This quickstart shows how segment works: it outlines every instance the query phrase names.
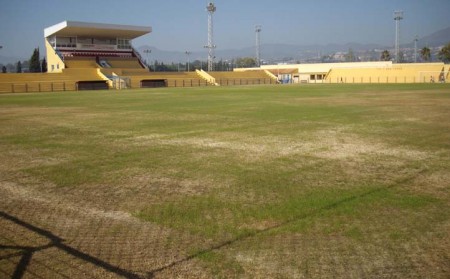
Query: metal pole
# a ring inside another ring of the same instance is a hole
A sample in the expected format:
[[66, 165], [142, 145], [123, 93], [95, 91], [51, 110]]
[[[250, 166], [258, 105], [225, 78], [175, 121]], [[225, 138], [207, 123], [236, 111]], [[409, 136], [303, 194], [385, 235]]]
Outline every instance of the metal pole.
[[213, 71], [214, 69], [214, 58], [215, 58], [214, 54], [214, 50], [216, 47], [213, 42], [213, 15], [216, 10], [216, 7], [213, 2], [210, 2], [207, 7], [208, 15], [208, 45], [204, 47], [208, 49], [208, 71]]
[[262, 31], [261, 25], [257, 25], [255, 29], [256, 35], [256, 66], [259, 67], [260, 67], [260, 60], [261, 62], [260, 53], [260, 37], [261, 29]]
[[403, 11], [395, 11], [394, 14], [394, 19], [396, 23], [396, 29], [395, 48], [395, 57], [396, 63], [398, 63], [400, 59], [399, 60], [400, 40], [400, 20], [404, 19], [403, 18]]
[[414, 40], [414, 63], [417, 63], [417, 45], [418, 37], [416, 36]]
[[189, 57], [191, 53], [190, 51], [186, 51], [185, 53], [187, 56], [187, 70], [189, 73], [190, 69], [190, 57]]

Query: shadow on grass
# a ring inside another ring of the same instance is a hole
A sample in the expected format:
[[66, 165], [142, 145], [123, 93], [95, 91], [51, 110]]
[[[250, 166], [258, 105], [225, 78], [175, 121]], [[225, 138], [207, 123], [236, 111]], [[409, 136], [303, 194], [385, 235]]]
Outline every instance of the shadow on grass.
[[[12, 278], [22, 278], [24, 275], [34, 253], [40, 251], [51, 248], [57, 248], [77, 258], [92, 264], [114, 274], [127, 278], [152, 278], [159, 273], [204, 255], [208, 253], [213, 252], [232, 245], [237, 242], [263, 234], [283, 227], [306, 218], [317, 216], [326, 211], [335, 209], [342, 205], [395, 187], [397, 183], [390, 186], [382, 187], [371, 190], [361, 194], [352, 196], [335, 202], [317, 209], [315, 211], [293, 217], [283, 223], [272, 226], [256, 231], [248, 233], [227, 241], [220, 243], [179, 260], [170, 263], [166, 265], [148, 272], [139, 274], [114, 266], [109, 263], [78, 250], [65, 244], [63, 239], [46, 230], [37, 227], [21, 220], [4, 212], [0, 211], [0, 217], [23, 227], [48, 239], [49, 244], [38, 247], [16, 246], [4, 246], [0, 245], [0, 249], [6, 249], [19, 250], [20, 252], [1, 257], [0, 260], [13, 257], [22, 256], [16, 268]], [[408, 178], [398, 183], [403, 183], [408, 181], [413, 178]]]
[[0, 249], [19, 250], [20, 252], [1, 257], [0, 260], [20, 256], [20, 260], [16, 267], [12, 277], [14, 279], [19, 279], [23, 277], [32, 258], [34, 253], [51, 248], [57, 248], [77, 258], [101, 268], [105, 269], [105, 270], [125, 278], [142, 278], [134, 273], [129, 271], [112, 265], [100, 259], [85, 253], [70, 246], [65, 244], [63, 239], [53, 234], [52, 232], [42, 229], [4, 212], [0, 210], [0, 217], [4, 219], [12, 222], [49, 240], [49, 243], [45, 245], [37, 247], [21, 246], [10, 246], [0, 245]]

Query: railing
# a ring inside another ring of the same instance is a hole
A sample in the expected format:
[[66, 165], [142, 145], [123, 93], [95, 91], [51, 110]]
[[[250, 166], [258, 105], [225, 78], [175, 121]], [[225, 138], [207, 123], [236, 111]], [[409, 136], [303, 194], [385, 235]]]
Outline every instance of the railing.
[[104, 89], [108, 89], [107, 81], [97, 80], [92, 81], [80, 81], [76, 82], [72, 81], [48, 82], [42, 82], [4, 83], [0, 83], [0, 93], [17, 93], [50, 92], [75, 91], [92, 89], [93, 90]]
[[131, 47], [132, 49], [133, 54], [138, 58], [138, 61], [140, 65], [147, 69], [148, 69], [148, 65], [146, 65], [142, 62], [143, 60], [141, 54], [133, 47]]
[[180, 80], [174, 79], [168, 79], [167, 84], [168, 87], [194, 87], [209, 86], [208, 82], [205, 81], [200, 79], [184, 79]]
[[243, 85], [249, 85], [270, 84], [277, 84], [278, 82], [270, 78], [252, 78], [254, 79], [242, 78], [238, 79], [238, 78], [231, 79], [227, 78], [216, 78], [216, 82], [220, 84], [222, 86]]
[[[172, 79], [168, 78], [170, 79], [165, 79], [165, 87], [197, 87], [214, 86], [211, 83], [203, 79], [178, 79], [174, 78]], [[223, 86], [242, 85], [252, 85], [273, 84], [277, 84], [277, 82], [269, 78], [264, 79], [216, 79], [216, 82]], [[139, 81], [139, 84], [136, 79], [130, 88], [141, 88], [143, 81], [152, 81], [152, 79], [144, 79]], [[154, 79], [155, 81], [162, 79]]]
[[57, 49], [55, 49], [55, 52], [62, 61], [64, 62], [64, 57], [61, 52]]
[[[363, 83], [370, 84], [403, 83], [441, 83], [450, 82], [448, 78], [443, 80], [438, 78], [432, 79], [425, 77], [365, 77], [337, 77], [324, 80], [309, 80], [308, 83], [327, 84], [359, 84]], [[0, 93], [17, 93], [40, 92], [77, 91], [76, 81], [59, 81], [57, 82], [18, 82], [14, 83], [0, 82]], [[221, 86], [248, 85], [277, 84], [279, 83], [269, 78], [267, 79], [218, 79], [216, 80]], [[212, 86], [208, 82], [202, 79], [167, 79], [166, 87], [197, 87]], [[116, 89], [135, 88], [141, 88], [141, 84], [132, 83], [130, 78], [118, 77], [112, 79], [113, 83], [112, 88]]]
[[[199, 79], [164, 79], [165, 81], [165, 87], [198, 87], [211, 86], [206, 81]], [[132, 88], [142, 88], [142, 83], [143, 81], [150, 82], [153, 80], [151, 79], [144, 79], [139, 82], [139, 84], [135, 83], [134, 83]], [[162, 80], [160, 79], [155, 79], [158, 80]]]
[[368, 84], [405, 83], [437, 83], [439, 82], [444, 83], [450, 81], [438, 75], [433, 75], [431, 76], [419, 76], [415, 77], [407, 76], [384, 76], [376, 77], [378, 76], [364, 77], [354, 77], [350, 76], [342, 77], [335, 77], [329, 78], [322, 80], [309, 80], [308, 84], [309, 83], [343, 83], [358, 84], [356, 83], [363, 84], [361, 83]]
[[[0, 83], [0, 93], [20, 93], [43, 92], [74, 91], [78, 90], [76, 82], [70, 81], [64, 81], [60, 82], [34, 82]], [[211, 86], [211, 84], [202, 79], [167, 79], [166, 83], [166, 87], [202, 87]], [[276, 84], [278, 83], [269, 78], [266, 79], [222, 79], [218, 80], [222, 86], [243, 85]], [[113, 89], [130, 89], [141, 88], [141, 84], [133, 83], [131, 82], [130, 78], [124, 77], [115, 77], [111, 79]]]
[[63, 81], [61, 82], [35, 82], [13, 83], [0, 83], [0, 93], [18, 93], [39, 92], [43, 92], [66, 91], [76, 91], [76, 86], [75, 82], [69, 82]]
[[112, 82], [112, 88], [115, 89], [119, 90], [131, 88], [131, 83], [130, 78], [115, 76], [113, 76], [109, 78]]

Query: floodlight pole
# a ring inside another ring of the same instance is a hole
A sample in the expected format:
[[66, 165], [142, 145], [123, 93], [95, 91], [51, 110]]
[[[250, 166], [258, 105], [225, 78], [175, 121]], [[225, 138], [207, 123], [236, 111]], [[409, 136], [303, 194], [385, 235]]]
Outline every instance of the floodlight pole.
[[185, 53], [187, 56], [187, 70], [189, 73], [190, 69], [190, 54], [193, 52], [187, 51]]
[[416, 36], [414, 40], [414, 63], [417, 63], [417, 48], [418, 36]]
[[256, 38], [256, 66], [259, 67], [260, 67], [260, 60], [261, 62], [260, 53], [260, 34], [262, 30], [261, 25], [257, 25], [255, 28]]
[[396, 29], [395, 48], [395, 57], [396, 63], [399, 63], [400, 59], [399, 60], [400, 46], [400, 20], [404, 19], [403, 18], [403, 11], [395, 11], [394, 14], [394, 19], [396, 23]]
[[213, 42], [213, 15], [216, 10], [216, 7], [213, 2], [210, 2], [207, 7], [208, 17], [208, 44], [203, 47], [208, 49], [208, 71], [213, 71], [214, 69], [214, 58], [215, 58], [214, 54], [214, 50], [216, 47]]

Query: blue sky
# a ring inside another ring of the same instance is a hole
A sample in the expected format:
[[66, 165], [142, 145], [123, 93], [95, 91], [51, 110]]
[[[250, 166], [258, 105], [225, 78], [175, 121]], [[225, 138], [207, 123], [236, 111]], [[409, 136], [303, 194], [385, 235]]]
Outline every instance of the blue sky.
[[[214, 17], [215, 44], [221, 49], [240, 48], [254, 46], [254, 29], [257, 24], [262, 25], [261, 43], [312, 44], [344, 43], [351, 42], [393, 45], [395, 33], [393, 15], [393, 10], [404, 10], [404, 19], [401, 23], [401, 43], [412, 41], [415, 35], [424, 36], [443, 28], [450, 27], [450, 0], [287, 0], [283, 1], [267, 0], [216, 0], [217, 11]], [[153, 33], [135, 40], [133, 44], [137, 47], [146, 44], [160, 49], [182, 51], [186, 50], [199, 51], [207, 42], [207, 25], [206, 0], [74, 0], [0, 0], [0, 45], [4, 46], [0, 51], [1, 56], [30, 57], [34, 47], [43, 47], [43, 29], [65, 20], [149, 26], [153, 27]]]

